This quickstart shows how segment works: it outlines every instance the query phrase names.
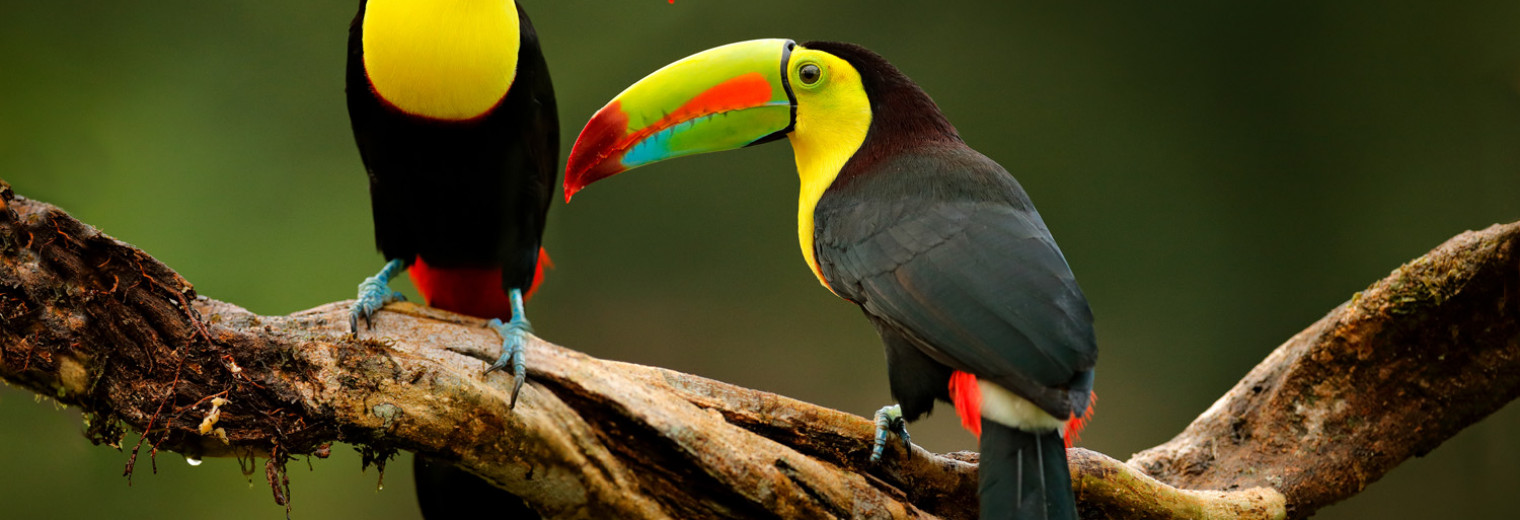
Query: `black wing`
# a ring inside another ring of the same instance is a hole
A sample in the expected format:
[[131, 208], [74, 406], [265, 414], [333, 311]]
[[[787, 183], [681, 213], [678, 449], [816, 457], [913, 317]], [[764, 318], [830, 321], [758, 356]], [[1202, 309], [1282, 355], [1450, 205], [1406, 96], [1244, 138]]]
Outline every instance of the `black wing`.
[[513, 141], [496, 145], [510, 148], [513, 154], [521, 153], [520, 158], [507, 161], [510, 173], [506, 197], [513, 205], [503, 213], [503, 226], [516, 231], [508, 234], [503, 244], [503, 289], [530, 288], [538, 259], [543, 232], [561, 168], [559, 162], [559, 125], [555, 95], [546, 60], [543, 56], [537, 34], [526, 12], [518, 5], [521, 42], [516, 80], [507, 96], [497, 110], [504, 123], [512, 128], [509, 134]]
[[969, 148], [958, 147], [907, 154], [875, 165], [870, 172], [845, 176], [824, 195], [815, 214], [815, 246], [821, 270], [836, 293], [860, 304], [866, 313], [910, 339], [933, 360], [997, 383], [1031, 400], [1057, 417], [1066, 417], [1078, 403], [1073, 394], [1087, 395], [1081, 381], [1088, 381], [1097, 356], [1090, 309], [1058, 247], [1022, 189], [1004, 169]]

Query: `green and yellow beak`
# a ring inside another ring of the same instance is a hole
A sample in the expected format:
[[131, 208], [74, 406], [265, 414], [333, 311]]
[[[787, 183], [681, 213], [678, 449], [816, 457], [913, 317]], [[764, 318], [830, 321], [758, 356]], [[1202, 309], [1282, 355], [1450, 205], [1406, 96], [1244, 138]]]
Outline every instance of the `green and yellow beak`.
[[795, 125], [796, 105], [786, 70], [795, 42], [783, 39], [765, 39], [736, 43], [710, 49], [673, 63], [653, 73], [623, 91], [590, 120], [577, 139], [568, 159], [564, 191], [567, 200], [586, 185], [636, 167], [681, 156], [740, 148], [784, 137]]

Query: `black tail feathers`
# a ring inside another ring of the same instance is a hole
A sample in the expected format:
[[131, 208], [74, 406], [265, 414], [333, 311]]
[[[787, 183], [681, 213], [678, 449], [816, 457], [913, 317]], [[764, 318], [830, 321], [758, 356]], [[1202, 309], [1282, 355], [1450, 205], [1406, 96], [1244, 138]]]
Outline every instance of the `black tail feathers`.
[[1064, 441], [1060, 433], [1054, 430], [1038, 433], [1020, 430], [993, 422], [984, 417], [982, 422], [979, 494], [982, 520], [1077, 520], [1074, 494], [1067, 462]]

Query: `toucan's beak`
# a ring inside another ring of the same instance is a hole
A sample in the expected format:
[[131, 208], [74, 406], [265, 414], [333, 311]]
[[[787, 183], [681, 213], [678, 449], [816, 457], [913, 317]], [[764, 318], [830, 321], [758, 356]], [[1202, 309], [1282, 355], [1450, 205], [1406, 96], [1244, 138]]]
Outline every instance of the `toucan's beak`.
[[793, 127], [795, 110], [785, 71], [794, 43], [783, 39], [766, 39], [736, 43], [710, 49], [672, 63], [630, 86], [594, 115], [578, 137], [569, 157], [565, 179], [566, 200], [588, 184], [636, 167], [671, 158], [743, 147], [783, 137]]

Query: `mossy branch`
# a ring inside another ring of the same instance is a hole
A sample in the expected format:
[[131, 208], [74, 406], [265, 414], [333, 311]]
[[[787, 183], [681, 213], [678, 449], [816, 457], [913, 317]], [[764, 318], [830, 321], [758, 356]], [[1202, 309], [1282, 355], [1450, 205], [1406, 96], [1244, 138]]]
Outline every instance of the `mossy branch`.
[[[150, 256], [73, 219], [50, 205], [17, 197], [0, 184], [0, 378], [84, 409], [95, 442], [120, 443], [128, 430], [146, 431], [144, 450], [168, 449], [194, 456], [269, 457], [265, 473], [279, 502], [289, 495], [282, 464], [291, 454], [324, 454], [334, 440], [362, 445], [368, 461], [381, 463], [396, 450], [410, 450], [457, 463], [525, 499], [549, 518], [975, 518], [975, 454], [904, 453], [894, 442], [885, 465], [867, 463], [873, 425], [865, 418], [779, 396], [659, 368], [602, 360], [538, 340], [529, 344], [530, 379], [515, 410], [508, 410], [509, 377], [480, 375], [500, 341], [477, 320], [404, 303], [390, 306], [358, 338], [347, 332], [347, 301], [284, 316], [264, 316], [196, 295], [190, 284]], [[1069, 452], [1083, 518], [1300, 518], [1360, 490], [1409, 456], [1423, 453], [1515, 397], [1520, 385], [1520, 258], [1520, 223], [1462, 235], [1395, 272], [1284, 345], [1176, 439], [1124, 463], [1081, 448]]]

